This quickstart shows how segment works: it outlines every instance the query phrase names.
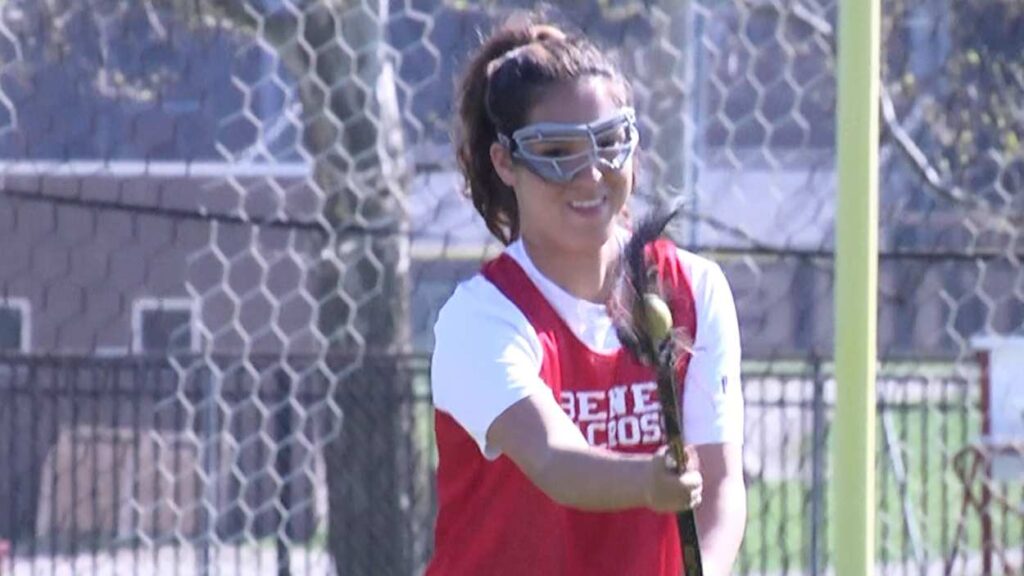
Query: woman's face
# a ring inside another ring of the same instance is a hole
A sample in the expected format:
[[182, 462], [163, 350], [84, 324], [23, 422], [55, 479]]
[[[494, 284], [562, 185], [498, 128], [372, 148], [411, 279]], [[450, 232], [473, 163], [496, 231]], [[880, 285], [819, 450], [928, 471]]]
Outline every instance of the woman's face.
[[[501, 179], [515, 190], [519, 210], [520, 232], [525, 241], [533, 247], [571, 252], [600, 249], [613, 234], [615, 219], [622, 209], [633, 187], [635, 153], [618, 170], [597, 164], [586, 166], [565, 183], [543, 178], [521, 161], [512, 158], [507, 148], [496, 143], [491, 150], [491, 157]], [[527, 118], [527, 126], [541, 123], [588, 124], [615, 116], [622, 108], [623, 98], [615, 84], [604, 78], [593, 76], [547, 88]], [[579, 153], [574, 149], [566, 149], [563, 143], [541, 141], [531, 151], [540, 156]], [[598, 144], [603, 145], [601, 139], [609, 136], [598, 135]]]

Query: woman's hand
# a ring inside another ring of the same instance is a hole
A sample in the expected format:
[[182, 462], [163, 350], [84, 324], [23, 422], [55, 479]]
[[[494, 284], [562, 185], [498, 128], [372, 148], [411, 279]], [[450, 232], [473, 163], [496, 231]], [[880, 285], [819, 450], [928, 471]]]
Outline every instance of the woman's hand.
[[700, 503], [702, 498], [703, 480], [694, 450], [690, 446], [686, 450], [687, 454], [686, 467], [682, 472], [678, 472], [678, 466], [673, 456], [665, 445], [650, 459], [648, 489], [646, 497], [648, 507], [659, 512], [676, 512], [696, 508]]

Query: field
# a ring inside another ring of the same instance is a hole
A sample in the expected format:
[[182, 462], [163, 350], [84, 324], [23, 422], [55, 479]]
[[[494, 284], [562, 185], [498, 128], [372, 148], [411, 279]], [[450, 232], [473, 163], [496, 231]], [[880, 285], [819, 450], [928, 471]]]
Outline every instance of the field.
[[[878, 452], [876, 472], [876, 559], [883, 566], [906, 565], [916, 574], [923, 565], [930, 572], [941, 567], [959, 542], [958, 567], [965, 557], [977, 562], [981, 549], [981, 521], [977, 509], [963, 509], [964, 486], [953, 470], [950, 458], [974, 438], [980, 428], [980, 414], [964, 407], [961, 418], [941, 417], [936, 406], [895, 406], [879, 411], [877, 430]], [[748, 483], [748, 526], [741, 557], [742, 571], [753, 573], [807, 573], [812, 563], [812, 492], [810, 483], [797, 479], [761, 482], [754, 479]], [[1018, 566], [1024, 537], [1024, 490], [1019, 484], [1015, 486], [1002, 485], [1019, 514], [1005, 514], [994, 506], [992, 515], [994, 542], [1009, 550]], [[836, 495], [822, 494], [825, 501], [824, 528], [818, 535], [826, 549], [818, 552], [827, 558], [832, 556], [831, 526], [840, 521], [828, 509]], [[958, 541], [957, 530], [963, 518], [964, 530]], [[972, 487], [980, 493], [980, 482]], [[827, 562], [819, 556], [819, 566]]]

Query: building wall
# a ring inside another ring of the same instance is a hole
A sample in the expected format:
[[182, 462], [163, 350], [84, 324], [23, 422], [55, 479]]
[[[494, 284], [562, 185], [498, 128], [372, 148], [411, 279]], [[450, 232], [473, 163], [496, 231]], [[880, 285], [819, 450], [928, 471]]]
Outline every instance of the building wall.
[[[0, 296], [29, 302], [32, 353], [82, 353], [121, 354], [135, 351], [133, 310], [141, 301], [170, 299], [193, 307], [198, 338], [194, 348], [217, 353], [241, 352], [246, 345], [251, 353], [277, 352], [285, 348], [294, 353], [313, 352], [312, 329], [313, 307], [308, 269], [320, 252], [324, 237], [312, 230], [262, 226], [236, 221], [243, 208], [247, 219], [272, 218], [288, 212], [298, 222], [318, 206], [301, 178], [279, 183], [269, 179], [113, 176], [108, 174], [87, 176], [0, 177], [6, 189], [17, 193], [0, 195], [0, 241], [4, 254], [0, 261]], [[229, 218], [222, 220], [199, 217], [202, 213]], [[274, 334], [273, 325], [284, 338]]]

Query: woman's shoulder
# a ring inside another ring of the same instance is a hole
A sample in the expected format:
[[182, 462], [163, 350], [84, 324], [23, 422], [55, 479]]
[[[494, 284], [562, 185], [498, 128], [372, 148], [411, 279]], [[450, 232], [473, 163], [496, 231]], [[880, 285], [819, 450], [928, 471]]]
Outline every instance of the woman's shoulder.
[[679, 260], [695, 293], [705, 293], [728, 288], [728, 282], [720, 265], [716, 262], [705, 256], [677, 247], [676, 251]]
[[[677, 257], [694, 291], [712, 290], [720, 284], [729, 285], [719, 264], [707, 257], [678, 246], [674, 245]], [[616, 231], [619, 241], [623, 244], [628, 241], [632, 233], [628, 228], [620, 227]]]
[[454, 329], [459, 331], [503, 324], [518, 329], [528, 324], [521, 311], [491, 282], [479, 272], [468, 279], [459, 283], [440, 310], [438, 316], [437, 327]]
[[523, 314], [501, 292], [497, 287], [481, 275], [477, 275], [460, 283], [440, 311], [434, 327], [434, 347], [432, 355], [432, 375], [436, 398], [441, 398], [441, 405], [449, 406], [455, 392], [462, 396], [465, 383], [478, 383], [480, 379], [498, 385], [510, 374], [508, 364], [526, 366], [525, 373], [535, 375], [539, 369], [543, 352], [537, 335]]

